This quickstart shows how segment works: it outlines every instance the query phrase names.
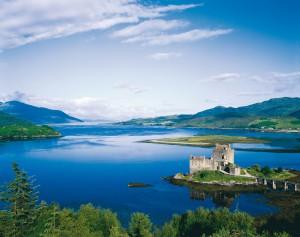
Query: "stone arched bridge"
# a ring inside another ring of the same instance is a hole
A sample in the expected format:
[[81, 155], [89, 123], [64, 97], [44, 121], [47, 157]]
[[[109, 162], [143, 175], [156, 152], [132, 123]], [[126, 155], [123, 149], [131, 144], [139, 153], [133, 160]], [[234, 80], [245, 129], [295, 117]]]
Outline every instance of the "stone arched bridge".
[[262, 185], [267, 186], [273, 189], [273, 190], [277, 190], [292, 191], [296, 192], [300, 191], [300, 183], [297, 183], [289, 181], [282, 181], [269, 179], [261, 178], [257, 178], [257, 183]]

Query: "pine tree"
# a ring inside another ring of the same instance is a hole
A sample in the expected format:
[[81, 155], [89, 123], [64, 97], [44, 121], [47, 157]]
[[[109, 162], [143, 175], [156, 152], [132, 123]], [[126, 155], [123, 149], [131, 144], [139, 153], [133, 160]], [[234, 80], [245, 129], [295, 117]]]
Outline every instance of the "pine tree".
[[44, 237], [54, 237], [59, 236], [60, 231], [58, 227], [59, 223], [58, 225], [59, 213], [59, 209], [57, 205], [52, 205], [52, 207], [50, 209], [50, 216], [45, 224], [45, 229], [42, 235]]
[[35, 188], [33, 184], [32, 178], [27, 175], [24, 171], [22, 171], [16, 163], [13, 163], [12, 168], [15, 175], [15, 179], [7, 186], [5, 191], [1, 193], [1, 201], [8, 203], [5, 217], [6, 221], [10, 224], [8, 236], [19, 237], [25, 236], [33, 230], [34, 223], [36, 216], [36, 203], [38, 199], [37, 193], [35, 192]]

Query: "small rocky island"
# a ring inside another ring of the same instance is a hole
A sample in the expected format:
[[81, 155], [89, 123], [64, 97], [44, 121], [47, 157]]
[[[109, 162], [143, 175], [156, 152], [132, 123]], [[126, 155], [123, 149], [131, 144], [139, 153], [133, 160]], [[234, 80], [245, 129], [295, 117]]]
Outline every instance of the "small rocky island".
[[268, 167], [261, 168], [257, 165], [245, 169], [238, 166], [234, 161], [234, 149], [228, 144], [223, 145], [217, 144], [213, 150], [211, 157], [207, 158], [204, 156], [190, 156], [189, 163], [189, 174], [183, 174], [179, 173], [172, 177], [171, 176], [171, 181], [181, 181], [195, 184], [218, 185], [227, 186], [242, 185], [247, 186], [260, 185], [266, 185], [271, 184], [272, 188], [276, 190], [276, 186], [282, 186], [283, 190], [288, 190], [298, 191], [300, 186], [298, 182], [292, 181], [288, 181], [294, 179], [300, 174], [288, 170], [284, 170], [280, 168], [276, 169], [272, 169]]
[[128, 187], [131, 188], [145, 188], [153, 186], [152, 185], [144, 183], [136, 182], [130, 182], [132, 183], [128, 183]]

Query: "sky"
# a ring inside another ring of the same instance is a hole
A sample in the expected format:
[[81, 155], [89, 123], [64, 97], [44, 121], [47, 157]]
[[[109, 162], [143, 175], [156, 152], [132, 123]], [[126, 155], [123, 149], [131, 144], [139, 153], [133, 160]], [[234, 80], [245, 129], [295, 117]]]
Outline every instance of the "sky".
[[174, 114], [191, 114], [219, 105], [237, 107], [277, 97], [300, 97], [300, 1], [296, 0], [134, 0], [0, 0], [0, 101], [17, 100], [39, 106], [63, 110], [71, 115], [90, 120], [124, 120], [132, 118]]

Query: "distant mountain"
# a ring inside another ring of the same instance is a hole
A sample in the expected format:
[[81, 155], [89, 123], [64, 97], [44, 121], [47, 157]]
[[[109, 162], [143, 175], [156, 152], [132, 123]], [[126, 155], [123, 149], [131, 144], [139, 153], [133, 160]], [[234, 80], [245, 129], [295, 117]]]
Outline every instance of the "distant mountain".
[[27, 104], [17, 101], [8, 101], [10, 102], [1, 103], [0, 106], [0, 111], [4, 112], [13, 116], [20, 119], [29, 121], [36, 124], [42, 124], [63, 123], [78, 122], [82, 122], [80, 119], [72, 117], [63, 112], [59, 110], [54, 110], [41, 107], [38, 107]]
[[275, 98], [263, 102], [235, 108], [231, 107], [226, 107], [220, 106], [210, 109], [191, 115], [181, 115], [165, 116], [153, 118], [139, 119], [135, 119], [121, 123], [123, 124], [136, 125], [159, 125], [181, 127], [191, 127], [214, 128], [244, 128], [267, 129], [300, 129], [300, 98], [294, 98], [285, 97], [281, 98]]
[[60, 136], [60, 133], [49, 127], [45, 125], [40, 126], [32, 124], [31, 122], [28, 122], [17, 118], [13, 116], [3, 112], [0, 112], [0, 140], [13, 140], [28, 139], [45, 138], [56, 137]]

